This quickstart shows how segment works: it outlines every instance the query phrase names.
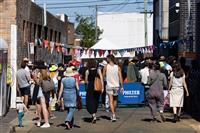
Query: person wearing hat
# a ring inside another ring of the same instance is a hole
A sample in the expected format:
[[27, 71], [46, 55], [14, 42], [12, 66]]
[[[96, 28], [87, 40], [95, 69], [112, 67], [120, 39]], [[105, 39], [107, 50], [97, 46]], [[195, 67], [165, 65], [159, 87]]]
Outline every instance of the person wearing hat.
[[136, 67], [136, 62], [139, 61], [135, 58], [131, 59], [129, 59], [129, 63], [127, 69], [127, 74], [128, 82], [137, 82], [139, 78], [139, 73], [137, 65]]
[[58, 74], [58, 66], [54, 64], [50, 66], [52, 67], [49, 68], [50, 74], [50, 76], [54, 83], [54, 92], [55, 92], [54, 96], [56, 99], [57, 96], [56, 95], [58, 92], [57, 93], [58, 89], [58, 78], [57, 80]]
[[58, 103], [60, 103], [61, 97], [63, 94], [64, 104], [64, 105], [67, 110], [67, 112], [65, 120], [66, 129], [71, 129], [73, 125], [74, 111], [75, 113], [76, 107], [77, 91], [78, 89], [79, 91], [79, 86], [77, 81], [74, 77], [75, 73], [73, 71], [72, 67], [68, 67], [64, 73], [64, 77], [61, 82], [61, 87], [59, 93], [58, 99]]
[[23, 57], [23, 63], [24, 61], [26, 65], [25, 70], [30, 73], [30, 68], [28, 66], [29, 60], [26, 56], [24, 59]]
[[24, 103], [23, 102], [21, 97], [17, 97], [16, 100], [16, 107], [18, 115], [18, 125], [19, 123], [18, 127], [22, 128], [23, 127], [23, 123], [22, 125], [23, 121], [24, 114], [25, 110], [27, 113], [28, 110]]
[[[101, 95], [101, 99], [102, 107], [106, 109], [107, 112], [109, 112], [109, 101], [108, 94], [106, 94], [106, 90], [104, 89], [103, 93]], [[105, 60], [103, 60], [103, 61], [99, 63], [99, 69], [100, 67], [102, 74], [103, 72], [103, 70], [106, 65], [107, 65], [107, 61]], [[103, 78], [104, 88], [106, 88], [106, 78]]]
[[22, 99], [27, 107], [28, 105], [28, 97], [30, 93], [30, 84], [31, 78], [30, 73], [25, 70], [26, 64], [23, 60], [21, 63], [21, 68], [17, 71], [16, 75], [17, 83], [17, 90], [20, 96], [22, 96], [23, 99]]
[[[64, 68], [64, 64], [60, 63], [58, 65], [58, 74], [57, 78], [58, 82], [58, 88], [57, 93], [58, 91], [57, 96], [57, 98], [59, 94], [58, 94], [60, 90], [62, 78], [64, 78], [64, 74], [65, 70]], [[62, 95], [61, 97], [61, 102], [59, 106], [59, 110], [62, 111], [64, 111], [64, 101]], [[57, 109], [58, 111], [58, 108]]]

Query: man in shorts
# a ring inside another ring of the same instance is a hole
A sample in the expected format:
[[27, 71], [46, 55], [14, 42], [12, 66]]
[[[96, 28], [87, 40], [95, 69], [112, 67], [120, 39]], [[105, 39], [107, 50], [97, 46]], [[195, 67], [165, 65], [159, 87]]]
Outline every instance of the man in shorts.
[[17, 72], [16, 76], [17, 80], [17, 86], [18, 84], [17, 90], [21, 96], [23, 101], [27, 108], [28, 104], [28, 99], [30, 92], [30, 86], [29, 82], [31, 81], [30, 73], [29, 72], [25, 70], [26, 64], [26, 62], [22, 61], [21, 66], [21, 67]]
[[114, 122], [116, 121], [116, 117], [115, 110], [116, 112], [117, 102], [118, 90], [123, 91], [123, 83], [121, 69], [118, 65], [115, 64], [115, 59], [113, 55], [109, 55], [108, 54], [107, 59], [108, 64], [104, 67], [103, 74], [105, 76], [106, 76], [107, 85], [106, 86], [106, 91], [109, 97], [110, 109], [112, 114], [111, 119], [112, 122]]

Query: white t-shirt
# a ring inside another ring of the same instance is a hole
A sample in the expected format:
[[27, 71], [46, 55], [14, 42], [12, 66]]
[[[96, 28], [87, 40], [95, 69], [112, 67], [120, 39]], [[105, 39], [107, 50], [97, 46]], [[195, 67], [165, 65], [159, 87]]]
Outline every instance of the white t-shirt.
[[118, 72], [118, 65], [113, 65], [113, 66], [109, 64], [107, 65], [106, 76], [107, 86], [110, 87], [115, 88], [116, 87], [120, 87], [119, 77]]
[[26, 107], [25, 104], [21, 103], [17, 103], [16, 107], [19, 113], [21, 112], [25, 112], [24, 111]]
[[141, 82], [145, 84], [147, 84], [149, 75], [149, 68], [147, 67], [144, 68], [139, 71], [139, 72], [141, 76]]

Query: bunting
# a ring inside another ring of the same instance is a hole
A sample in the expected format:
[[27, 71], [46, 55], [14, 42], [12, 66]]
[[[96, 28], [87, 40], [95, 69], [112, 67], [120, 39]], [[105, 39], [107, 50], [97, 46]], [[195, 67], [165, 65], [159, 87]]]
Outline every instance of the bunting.
[[[54, 49], [59, 53], [61, 53], [64, 55], [68, 55], [71, 53], [73, 53], [75, 57], [79, 59], [92, 58], [105, 58], [108, 56], [106, 55], [112, 54], [116, 57], [118, 58], [125, 57], [125, 58], [130, 57], [134, 57], [140, 54], [144, 54], [151, 55], [153, 52], [155, 48], [154, 46], [150, 46], [137, 48], [124, 49], [116, 50], [106, 50], [100, 49], [98, 50], [86, 48], [78, 46], [68, 45], [55, 42], [46, 40], [39, 39], [35, 39], [34, 44], [34, 46], [39, 47], [43, 46], [44, 48], [48, 48], [51, 54], [52, 54]], [[184, 43], [184, 40], [175, 40], [177, 41], [167, 42], [162, 43], [158, 46], [167, 46], [169, 45], [170, 47], [174, 45], [176, 43]]]

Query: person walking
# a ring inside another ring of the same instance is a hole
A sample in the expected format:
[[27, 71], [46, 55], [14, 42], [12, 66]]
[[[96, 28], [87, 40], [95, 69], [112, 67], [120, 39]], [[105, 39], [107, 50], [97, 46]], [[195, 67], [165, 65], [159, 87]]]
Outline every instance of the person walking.
[[[36, 104], [36, 110], [39, 118], [36, 123], [37, 127], [45, 128], [49, 128], [50, 126], [48, 116], [49, 118], [49, 114], [47, 108], [45, 97], [43, 93], [43, 91], [40, 85], [41, 85], [42, 79], [41, 75], [40, 70], [36, 68], [37, 69], [33, 70], [32, 74], [34, 82], [34, 84], [32, 84], [31, 89], [31, 96], [33, 104]], [[45, 122], [41, 127], [42, 115], [44, 118], [44, 122]], [[46, 69], [46, 66], [44, 66], [44, 69]]]
[[128, 82], [138, 82], [139, 78], [139, 72], [137, 67], [136, 66], [136, 62], [139, 61], [135, 58], [131, 59], [129, 59], [129, 63], [127, 69], [127, 74]]
[[23, 123], [24, 112], [27, 112], [28, 110], [24, 103], [23, 102], [21, 98], [22, 97], [17, 97], [16, 100], [16, 107], [18, 114], [18, 123], [19, 123], [18, 127], [22, 128], [23, 126], [22, 122]]
[[[57, 96], [58, 97], [61, 85], [62, 78], [64, 77], [64, 71], [65, 73], [64, 64], [60, 63], [58, 65], [58, 78], [57, 76], [58, 84], [58, 90], [57, 93], [58, 91]], [[61, 101], [59, 107], [59, 109], [61, 112], [64, 111], [64, 101], [62, 95], [61, 97]]]
[[76, 109], [77, 90], [79, 90], [79, 86], [77, 80], [72, 76], [76, 75], [73, 73], [73, 69], [70, 67], [68, 67], [64, 73], [64, 77], [61, 82], [61, 87], [59, 93], [58, 100], [59, 104], [62, 96], [63, 94], [64, 104], [64, 105], [67, 110], [67, 114], [65, 120], [66, 129], [71, 129], [73, 125], [74, 119], [74, 113]]
[[170, 97], [170, 107], [174, 108], [173, 109], [174, 117], [173, 122], [176, 123], [178, 121], [180, 121], [181, 109], [183, 107], [184, 95], [184, 88], [186, 92], [186, 96], [189, 96], [189, 94], [187, 86], [185, 79], [185, 75], [183, 69], [181, 67], [180, 63], [175, 63], [173, 66], [173, 71], [170, 76], [169, 88], [167, 89], [169, 89]]
[[51, 105], [52, 107], [51, 102], [50, 100], [52, 96], [52, 99], [55, 95], [54, 94], [55, 91], [54, 86], [55, 86], [53, 81], [50, 76], [50, 73], [48, 69], [42, 69], [41, 72], [41, 79], [42, 77], [40, 85], [42, 88], [43, 93], [45, 98], [46, 103], [49, 113], [50, 119], [52, 119], [56, 118], [52, 111], [52, 108]]
[[142, 64], [143, 66], [141, 70], [139, 70], [139, 72], [141, 79], [141, 83], [145, 86], [147, 86], [148, 82], [149, 74], [149, 69], [148, 64], [149, 63], [145, 62]]
[[151, 113], [153, 120], [152, 118], [152, 122], [156, 122], [157, 121], [156, 117], [157, 109], [158, 107], [159, 111], [162, 122], [165, 122], [165, 118], [163, 114], [164, 106], [164, 96], [163, 87], [166, 87], [167, 85], [167, 81], [166, 76], [162, 73], [160, 71], [160, 66], [159, 62], [156, 62], [153, 67], [153, 70], [150, 71], [148, 84], [150, 85], [149, 89], [147, 90], [146, 97]]
[[[85, 88], [87, 88], [86, 93], [86, 108], [88, 112], [92, 115], [92, 123], [96, 123], [96, 115], [99, 103], [100, 93], [100, 92], [95, 91], [94, 85], [95, 77], [98, 76], [99, 76], [102, 84], [102, 86], [103, 87], [103, 79], [102, 75], [101, 70], [97, 68], [97, 63], [94, 59], [90, 59], [92, 60], [89, 60], [87, 65], [87, 69], [85, 73], [85, 82], [87, 87]], [[103, 89], [102, 87], [102, 91], [103, 93], [104, 87]]]
[[120, 89], [121, 93], [123, 90], [123, 81], [122, 77], [121, 68], [117, 65], [115, 63], [115, 57], [113, 55], [109, 55], [108, 54], [107, 59], [108, 64], [104, 67], [103, 74], [104, 78], [106, 76], [107, 85], [106, 86], [106, 91], [109, 97], [110, 109], [112, 114], [111, 119], [112, 122], [115, 122], [117, 120], [116, 117], [115, 110], [116, 112], [117, 102], [118, 90]]
[[23, 60], [21, 63], [21, 67], [17, 72], [16, 76], [17, 80], [17, 90], [20, 95], [22, 98], [22, 100], [26, 106], [27, 108], [28, 104], [28, 97], [30, 93], [30, 83], [29, 83], [31, 80], [30, 74], [29, 72], [25, 70], [26, 64]]

